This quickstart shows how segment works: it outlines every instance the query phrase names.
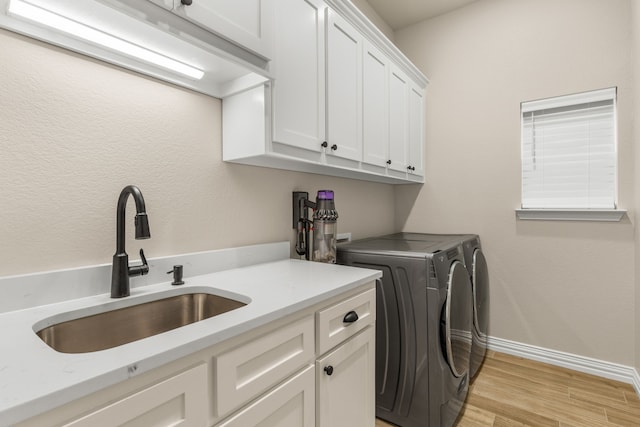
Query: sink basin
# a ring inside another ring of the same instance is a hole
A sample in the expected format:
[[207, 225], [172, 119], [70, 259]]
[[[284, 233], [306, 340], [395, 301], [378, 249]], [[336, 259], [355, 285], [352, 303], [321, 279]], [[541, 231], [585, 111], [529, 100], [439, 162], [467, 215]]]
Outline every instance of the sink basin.
[[189, 293], [170, 297], [75, 319], [49, 326], [36, 332], [39, 337], [54, 350], [64, 353], [85, 353], [108, 349], [168, 331], [215, 316], [245, 306], [245, 303], [216, 295], [205, 293]]

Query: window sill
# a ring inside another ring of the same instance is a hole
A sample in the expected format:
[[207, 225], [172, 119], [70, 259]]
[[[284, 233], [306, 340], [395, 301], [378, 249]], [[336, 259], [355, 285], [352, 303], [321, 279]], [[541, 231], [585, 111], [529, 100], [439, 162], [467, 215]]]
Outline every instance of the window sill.
[[521, 220], [542, 220], [565, 221], [594, 221], [617, 222], [621, 221], [627, 211], [620, 209], [587, 209], [583, 210], [577, 209], [516, 209], [517, 218]]

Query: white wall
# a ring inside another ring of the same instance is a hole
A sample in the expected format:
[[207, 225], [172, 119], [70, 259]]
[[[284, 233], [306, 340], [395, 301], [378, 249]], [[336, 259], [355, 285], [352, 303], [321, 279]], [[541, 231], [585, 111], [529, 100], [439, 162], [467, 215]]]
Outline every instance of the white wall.
[[396, 228], [435, 232], [472, 232], [480, 234], [490, 269], [491, 289], [491, 336], [628, 365], [634, 365], [636, 306], [634, 302], [634, 227], [628, 218], [619, 223], [517, 221], [514, 211], [520, 204], [520, 140], [519, 103], [523, 101], [618, 85], [619, 113], [620, 207], [634, 209], [632, 117], [632, 86], [630, 4], [629, 0], [482, 0], [455, 11], [395, 32], [396, 45], [432, 80], [427, 90], [426, 117], [426, 183], [422, 188], [403, 187], [396, 189]]
[[[517, 222], [513, 211], [519, 204], [519, 101], [614, 85], [619, 86], [620, 126], [621, 207], [632, 208], [635, 202], [631, 126], [630, 10], [628, 0], [486, 0], [398, 32], [394, 39], [431, 80], [427, 101], [427, 183], [423, 186], [392, 186], [222, 163], [221, 158], [220, 101], [0, 30], [0, 276], [110, 262], [115, 248], [115, 205], [120, 189], [131, 182], [141, 187], [147, 203], [153, 237], [147, 241], [128, 241], [127, 248], [133, 256], [142, 245], [149, 257], [291, 239], [291, 190], [315, 191], [323, 186], [336, 190], [340, 231], [352, 231], [357, 238], [405, 229], [438, 232], [475, 232], [481, 235], [489, 263], [492, 283], [492, 335], [628, 365], [634, 364], [634, 322], [640, 331], [640, 282], [634, 283], [634, 231], [628, 219], [620, 224]], [[640, 343], [637, 339], [635, 364], [640, 368]], [[636, 82], [640, 82], [640, 65], [636, 54]], [[637, 28], [640, 19], [637, 5], [633, 11]], [[530, 27], [543, 22], [544, 30]]]
[[[635, 187], [636, 221], [640, 218], [640, 171], [640, 128], [640, 2], [632, 1], [632, 25], [634, 38], [633, 43], [634, 75], [634, 110], [635, 114], [634, 119], [634, 133], [633, 138], [634, 142], [635, 174], [634, 179]], [[636, 345], [635, 362], [636, 370], [640, 373], [640, 227], [635, 227], [635, 282], [636, 286], [635, 297], [635, 312], [636, 318], [635, 327]]]
[[367, 0], [351, 0], [354, 5], [375, 25], [389, 40], [394, 41], [394, 31], [386, 22], [373, 8], [368, 2]]
[[145, 241], [133, 241], [133, 202], [129, 201], [127, 252], [135, 259], [141, 246], [149, 257], [292, 239], [291, 191], [309, 191], [312, 196], [322, 187], [335, 190], [340, 232], [351, 231], [356, 238], [394, 231], [393, 187], [387, 185], [223, 163], [221, 159], [221, 101], [148, 78], [5, 31], [0, 31], [0, 272], [0, 276], [111, 262], [115, 247], [115, 225], [116, 203], [120, 190], [127, 184], [137, 184], [145, 196], [152, 237]]

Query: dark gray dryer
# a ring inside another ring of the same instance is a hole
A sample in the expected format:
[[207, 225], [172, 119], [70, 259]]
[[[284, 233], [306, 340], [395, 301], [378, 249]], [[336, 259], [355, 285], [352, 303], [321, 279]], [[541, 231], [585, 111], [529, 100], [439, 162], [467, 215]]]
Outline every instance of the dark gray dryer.
[[366, 239], [338, 245], [337, 261], [341, 264], [377, 269], [384, 273], [377, 287], [376, 351], [376, 416], [403, 427], [448, 427], [453, 425], [459, 414], [467, 394], [469, 377], [469, 363], [472, 341], [472, 295], [470, 279], [464, 264], [463, 250], [459, 241], [453, 243], [449, 238], [426, 242], [381, 237]]
[[463, 249], [465, 264], [471, 279], [473, 294], [473, 338], [470, 365], [470, 375], [471, 379], [475, 378], [486, 354], [489, 323], [489, 307], [490, 303], [489, 292], [489, 279], [487, 262], [483, 254], [479, 236], [475, 234], [436, 234], [405, 232], [382, 236], [382, 238], [431, 242], [447, 242], [451, 244], [460, 243]]
[[479, 235], [462, 235], [462, 243], [465, 262], [470, 275], [473, 289], [473, 304], [474, 314], [473, 325], [474, 323], [472, 350], [470, 364], [470, 373], [471, 379], [475, 378], [484, 359], [486, 354], [489, 323], [489, 307], [490, 303], [489, 292], [489, 283], [488, 266], [481, 248]]

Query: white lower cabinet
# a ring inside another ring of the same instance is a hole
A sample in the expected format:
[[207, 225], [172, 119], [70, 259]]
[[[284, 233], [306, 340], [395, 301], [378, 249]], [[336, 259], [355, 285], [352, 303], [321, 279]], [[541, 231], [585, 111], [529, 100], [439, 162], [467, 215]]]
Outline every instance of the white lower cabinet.
[[[215, 427], [296, 427], [327, 426], [372, 427], [374, 423], [374, 359], [375, 283], [371, 282], [358, 288], [259, 327], [210, 347], [107, 388], [20, 423], [17, 427], [39, 427], [45, 425], [83, 427], [108, 426], [147, 427], [152, 426]], [[332, 365], [331, 375], [324, 369]]]
[[364, 331], [353, 337], [317, 361], [316, 366], [317, 396], [317, 427], [372, 427], [375, 422], [375, 397], [374, 393], [375, 357], [375, 335], [373, 326], [368, 326]]
[[368, 326], [374, 324], [376, 311], [375, 300], [376, 302], [375, 289], [371, 289], [361, 293], [318, 311], [316, 315], [317, 337], [317, 348], [318, 354], [323, 354], [335, 347]]
[[92, 412], [80, 418], [64, 424], [71, 427], [120, 426], [134, 427], [165, 426], [197, 427], [205, 425], [207, 417], [206, 380], [207, 369], [205, 365], [200, 365], [188, 370]]
[[313, 427], [315, 423], [315, 371], [312, 365], [285, 382], [217, 426], [222, 427]]
[[216, 415], [223, 416], [231, 411], [263, 393], [298, 370], [303, 366], [312, 362], [315, 356], [314, 335], [314, 317], [310, 315], [298, 321], [288, 324], [269, 333], [213, 357], [212, 363], [215, 379], [213, 397]]
[[318, 311], [316, 315], [317, 345], [319, 356], [316, 363], [316, 388], [317, 392], [316, 427], [372, 427], [375, 421], [375, 337], [376, 291], [373, 287], [368, 290], [336, 303]]

